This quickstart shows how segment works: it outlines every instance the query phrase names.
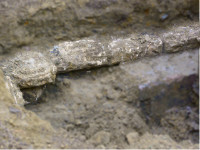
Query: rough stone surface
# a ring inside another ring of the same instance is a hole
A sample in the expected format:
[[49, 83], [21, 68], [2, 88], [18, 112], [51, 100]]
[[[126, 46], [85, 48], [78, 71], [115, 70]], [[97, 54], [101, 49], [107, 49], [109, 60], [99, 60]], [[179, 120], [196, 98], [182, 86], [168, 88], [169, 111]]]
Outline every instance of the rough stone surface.
[[123, 62], [131, 61], [147, 56], [153, 56], [161, 54], [165, 50], [168, 52], [174, 52], [178, 50], [193, 49], [199, 46], [198, 40], [199, 32], [196, 24], [192, 25], [194, 26], [178, 27], [176, 31], [172, 31], [168, 33], [164, 33], [162, 41], [158, 36], [147, 34], [142, 35], [132, 34], [127, 37], [110, 38], [106, 41], [95, 37], [91, 37], [80, 40], [68, 42], [62, 42], [54, 47], [48, 51], [42, 53], [40, 52], [32, 52], [30, 51], [15, 55], [12, 58], [5, 61], [3, 67], [2, 67], [4, 71], [6, 76], [9, 76], [11, 80], [21, 88], [27, 88], [40, 86], [45, 84], [54, 82], [56, 73], [65, 72], [107, 65], [112, 65], [117, 64]]
[[142, 35], [132, 35], [128, 38], [123, 39], [116, 39], [110, 42], [108, 46], [109, 50], [111, 54], [109, 59], [111, 64], [119, 63], [121, 62], [134, 60], [142, 57], [149, 56], [157, 55], [161, 53], [162, 51], [162, 42], [160, 38], [156, 36], [145, 34], [147, 35], [140, 36]]
[[158, 55], [164, 52], [174, 52], [182, 50], [194, 49], [199, 47], [199, 43], [197, 39], [198, 39], [200, 35], [198, 29], [199, 29], [197, 23], [192, 26], [178, 27], [177, 30], [168, 31], [168, 32], [161, 35], [162, 41], [159, 36], [151, 35], [147, 34], [143, 35], [132, 34], [127, 37], [123, 38], [116, 38], [112, 37], [106, 42], [100, 39], [96, 39], [95, 37], [86, 38], [81, 40], [70, 42], [64, 42], [59, 44], [55, 46], [50, 50], [51, 58], [54, 62], [54, 63], [58, 68], [58, 72], [65, 72], [69, 71], [95, 67], [106, 65], [110, 65], [117, 64], [123, 62], [131, 61], [147, 56], [153, 56]]
[[[198, 55], [199, 41], [199, 25], [198, 21], [199, 11], [199, 0], [143, 0], [60, 0], [0, 0], [0, 66], [3, 70], [5, 75], [5, 82], [1, 70], [0, 72], [0, 148], [25, 148], [29, 149], [38, 148], [48, 149], [81, 148], [112, 148], [116, 149], [123, 148], [142, 148], [146, 149], [153, 148], [199, 148], [199, 120]], [[168, 53], [180, 52], [174, 55]]]
[[[23, 99], [23, 96], [20, 90], [22, 88], [28, 88], [41, 86], [45, 84], [54, 82], [55, 80], [57, 70], [56, 66], [47, 59], [42, 53], [36, 52], [25, 52], [17, 54], [15, 56], [7, 60], [2, 64], [2, 68], [5, 74], [6, 82], [7, 80], [7, 85], [11, 92], [17, 104], [23, 105], [25, 103]], [[32, 98], [34, 99], [38, 99], [39, 95], [41, 95], [41, 90], [43, 88], [38, 88], [39, 90], [34, 90], [36, 91], [32, 93]]]
[[102, 44], [94, 40], [89, 38], [90, 39], [85, 39], [72, 42], [67, 42], [61, 43], [58, 45], [54, 46], [53, 50], [50, 50], [52, 60], [53, 60], [58, 69], [58, 72], [66, 72], [71, 70], [75, 70], [93, 67], [96, 66], [101, 66], [104, 64], [108, 64], [107, 58], [108, 56], [108, 52], [106, 48], [103, 48]]
[[[161, 118], [163, 118], [166, 114], [164, 113], [173, 107], [174, 107], [178, 110], [188, 108], [194, 108], [198, 107], [198, 96], [192, 91], [191, 90], [193, 84], [198, 81], [198, 76], [196, 75], [188, 75], [190, 76], [186, 76], [183, 78], [179, 78], [170, 83], [157, 83], [157, 85], [147, 87], [139, 91], [138, 98], [140, 106], [142, 111], [146, 117], [146, 120], [150, 126], [154, 126], [155, 125], [159, 126], [161, 123]], [[194, 130], [193, 130], [192, 134], [196, 135], [198, 131]], [[178, 121], [180, 116], [176, 115]], [[176, 92], [177, 90], [180, 94], [175, 94]], [[193, 138], [197, 140], [198, 137]], [[188, 130], [188, 134], [190, 134], [189, 132]]]
[[109, 44], [102, 42], [97, 39], [93, 38], [88, 38], [72, 42], [65, 42], [58, 45], [54, 46], [53, 50], [50, 50], [51, 56], [51, 60], [53, 60], [58, 69], [58, 72], [65, 72], [73, 70], [77, 70], [82, 69], [107, 65], [111, 65], [125, 61], [129, 61], [137, 59], [141, 57], [155, 55], [161, 53], [162, 49], [162, 41], [158, 37], [149, 35], [141, 36], [133, 35], [128, 38], [119, 38], [108, 42]]
[[24, 52], [24, 53], [16, 55], [12, 60], [11, 58], [9, 62], [8, 60], [3, 67], [2, 67], [5, 73], [5, 76], [10, 76], [14, 83], [18, 85], [21, 88], [25, 88], [39, 86], [43, 85], [47, 83], [51, 83], [54, 82], [56, 76], [56, 72], [57, 72], [56, 68], [42, 53], [36, 52]]
[[126, 137], [129, 144], [131, 145], [135, 143], [136, 143], [137, 139], [138, 141], [139, 135], [137, 132], [131, 132], [127, 134]]
[[[194, 25], [190, 27], [179, 27], [177, 31], [170, 32], [170, 34], [166, 33], [163, 34], [163, 37], [167, 37], [166, 35], [172, 35], [172, 33], [179, 36], [170, 36], [174, 39], [166, 40], [166, 38], [161, 40], [158, 36], [152, 35], [147, 34], [141, 35], [132, 34], [125, 38], [111, 38], [105, 42], [105, 40], [98, 39], [94, 37], [87, 38], [80, 40], [68, 42], [63, 42], [55, 46], [46, 53], [37, 52], [33, 52], [29, 51], [14, 55], [12, 58], [8, 59], [3, 63], [2, 67], [5, 73], [5, 75], [11, 85], [16, 87], [12, 89], [12, 93], [16, 93], [16, 99], [23, 99], [17, 87], [23, 88], [28, 88], [41, 86], [50, 83], [54, 82], [57, 73], [90, 68], [107, 65], [112, 65], [124, 62], [131, 61], [147, 56], [153, 56], [161, 54], [163, 51], [163, 49], [169, 49], [168, 43], [169, 44], [176, 42], [176, 46], [174, 46], [180, 50], [193, 49], [198, 47], [197, 37], [198, 39], [198, 32], [194, 32], [197, 27]], [[165, 74], [165, 70], [172, 73], [174, 69], [169, 66], [163, 70], [163, 74]], [[34, 97], [33, 95], [41, 95], [40, 92], [37, 94], [32, 93], [33, 99], [38, 99], [38, 96]], [[181, 36], [178, 34], [182, 34], [182, 29], [188, 29], [184, 31], [184, 36]], [[171, 50], [166, 50], [170, 53], [173, 48], [173, 53], [175, 49], [174, 47], [170, 47]], [[159, 67], [154, 69], [159, 71]], [[161, 59], [165, 59], [163, 56]], [[154, 80], [160, 79], [160, 77]], [[151, 77], [151, 73], [149, 77]]]
[[182, 52], [182, 53], [175, 55], [165, 55], [154, 58], [147, 58], [137, 62], [124, 65], [121, 65], [121, 68], [125, 71], [132, 75], [136, 79], [135, 84], [139, 81], [138, 88], [142, 90], [143, 88], [148, 87], [162, 83], [164, 83], [168, 84], [173, 81], [177, 79], [181, 79], [182, 77], [191, 75], [196, 74], [198, 74], [198, 48], [197, 50], [191, 51]]
[[[134, 81], [135, 86], [127, 90], [124, 95], [127, 95], [122, 99], [135, 105], [140, 106], [140, 107], [145, 115], [146, 121], [151, 125], [160, 124], [160, 119], [164, 116], [165, 112], [173, 106], [176, 107], [182, 107], [187, 106], [194, 107], [198, 107], [198, 96], [191, 90], [194, 84], [198, 82], [198, 50], [189, 52], [185, 52], [175, 55], [170, 55], [160, 56], [153, 59], [149, 58], [144, 59], [137, 62], [119, 66], [124, 70], [124, 71], [132, 76]], [[179, 94], [176, 94], [176, 91], [179, 91]], [[188, 91], [192, 91], [189, 94]]]
[[169, 53], [170, 52], [176, 52], [178, 51], [191, 49], [198, 48], [200, 45], [200, 28], [199, 24], [194, 24], [192, 25], [183, 27], [179, 27], [175, 28], [168, 32], [163, 34], [162, 37], [162, 39], [164, 43], [164, 48], [165, 52]]

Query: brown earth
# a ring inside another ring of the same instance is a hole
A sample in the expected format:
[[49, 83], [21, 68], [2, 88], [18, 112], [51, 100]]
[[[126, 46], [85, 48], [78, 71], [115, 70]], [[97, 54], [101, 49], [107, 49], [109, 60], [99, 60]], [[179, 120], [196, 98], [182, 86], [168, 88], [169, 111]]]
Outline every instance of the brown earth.
[[[55, 83], [44, 85], [42, 95], [38, 100], [32, 99], [26, 94], [37, 92], [38, 87], [22, 90], [24, 99], [32, 102], [24, 106], [18, 106], [8, 89], [8, 84], [4, 79], [3, 72], [0, 70], [0, 148], [113, 148], [170, 148], [199, 149], [199, 91], [198, 58], [199, 34], [190, 40], [184, 33], [179, 42], [176, 38], [178, 33], [168, 40], [167, 46], [171, 48], [169, 52], [179, 52], [170, 54], [163, 53], [155, 57], [150, 58], [146, 57], [126, 63], [120, 61], [117, 65], [97, 67], [92, 69], [85, 69], [58, 74]], [[75, 1], [69, 0], [31, 0], [27, 1], [19, 0], [0, 0], [0, 62], [4, 62], [10, 56], [17, 52], [45, 51], [63, 41], [73, 41], [84, 37], [93, 36], [107, 43], [107, 37], [126, 37], [130, 34], [139, 34], [160, 35], [172, 29], [176, 31], [177, 26], [189, 26], [198, 22], [198, 0], [182, 0], [172, 1], [148, 0], [144, 1], [136, 0], [79, 0]]]

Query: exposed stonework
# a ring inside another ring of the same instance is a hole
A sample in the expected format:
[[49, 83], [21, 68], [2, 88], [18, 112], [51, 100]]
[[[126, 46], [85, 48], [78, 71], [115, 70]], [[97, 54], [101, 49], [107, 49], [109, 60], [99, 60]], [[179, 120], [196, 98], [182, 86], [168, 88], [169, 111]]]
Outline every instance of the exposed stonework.
[[50, 51], [51, 55], [51, 60], [53, 60], [58, 69], [58, 72], [67, 72], [72, 70], [76, 70], [107, 65], [111, 65], [122, 62], [134, 60], [146, 56], [150, 56], [160, 54], [162, 50], [162, 42], [160, 38], [155, 36], [148, 35], [140, 36], [135, 35], [131, 35], [131, 37], [127, 38], [121, 38], [110, 40], [109, 44], [104, 43], [100, 41], [96, 40], [93, 37], [89, 38], [85, 38], [85, 39], [72, 42], [64, 42], [57, 45]]
[[113, 40], [109, 43], [108, 48], [110, 53], [110, 57], [109, 58], [110, 64], [112, 64], [129, 61], [134, 60], [147, 56], [154, 56], [159, 54], [162, 52], [162, 48], [163, 44], [160, 38], [156, 36], [145, 34], [147, 35], [134, 35], [134, 34], [129, 37], [130, 38], [121, 39], [117, 39]]
[[30, 52], [25, 52], [17, 54], [15, 57], [6, 62], [5, 66], [2, 67], [4, 71], [6, 76], [10, 76], [12, 80], [13, 79], [15, 84], [16, 84], [21, 88], [25, 88], [39, 86], [43, 85], [47, 83], [51, 83], [54, 82], [56, 76], [56, 72], [57, 72], [56, 68], [51, 61], [49, 61], [47, 57], [46, 57], [41, 53], [37, 52], [33, 52], [29, 51]]
[[[73, 41], [62, 42], [59, 44], [55, 45], [52, 49], [41, 52], [24, 51], [8, 59], [4, 62], [2, 67], [5, 73], [6, 78], [8, 78], [9, 82], [12, 81], [11, 85], [16, 84], [16, 88], [12, 89], [12, 93], [16, 93], [18, 85], [21, 88], [28, 88], [42, 86], [46, 84], [54, 82], [57, 73], [63, 72], [67, 72], [75, 70], [85, 69], [97, 67], [107, 65], [111, 65], [118, 64], [124, 62], [133, 61], [140, 58], [148, 56], [154, 56], [159, 55], [166, 52], [173, 52], [186, 50], [198, 48], [200, 43], [199, 40], [199, 33], [200, 31], [197, 24], [192, 24], [194, 25], [183, 27], [178, 27], [177, 30], [173, 29], [173, 30], [163, 34], [159, 36], [146, 34], [142, 35], [132, 34], [126, 37], [110, 37], [107, 41], [93, 37], [85, 38], [81, 40]], [[38, 99], [38, 97], [41, 93], [41, 89], [37, 90], [40, 94], [32, 94], [38, 96], [33, 99]], [[21, 98], [20, 92], [16, 97]]]
[[53, 50], [50, 50], [51, 56], [50, 56], [54, 63], [57, 67], [58, 68], [58, 72], [67, 72], [72, 70], [76, 70], [80, 69], [100, 66], [106, 64], [108, 64], [108, 59], [107, 61], [108, 53], [109, 53], [107, 47], [103, 48], [102, 44], [97, 42], [91, 38], [87, 38], [89, 39], [85, 39], [72, 42], [65, 42], [61, 43], [58, 45], [54, 46]]
[[[4, 62], [2, 68], [5, 74], [6, 82], [7, 80], [7, 85], [11, 92], [17, 104], [23, 105], [24, 103], [23, 97], [20, 88], [26, 88], [37, 87], [45, 84], [54, 82], [56, 75], [57, 70], [53, 63], [50, 62], [42, 53], [38, 52], [29, 52], [31, 51], [17, 54], [13, 59], [13, 57], [9, 60]], [[35, 97], [37, 100], [37, 93]]]
[[125, 65], [121, 65], [121, 68], [125, 71], [133, 76], [136, 80], [135, 79], [135, 83], [136, 85], [138, 80], [139, 81], [138, 88], [142, 90], [143, 89], [147, 87], [149, 87], [162, 83], [170, 84], [172, 82], [177, 79], [180, 79], [186, 76], [189, 76], [194, 74], [198, 74], [198, 49], [195, 50], [182, 52], [181, 54], [170, 54], [157, 57], [153, 58], [149, 58], [143, 59], [134, 63], [127, 64]]
[[199, 24], [195, 24], [188, 26], [184, 26], [176, 28], [162, 35], [162, 39], [164, 43], [164, 50], [169, 53], [172, 52], [176, 52], [178, 51], [191, 49], [198, 48], [200, 45], [200, 28]]
[[162, 148], [182, 148], [186, 149], [199, 148], [199, 102], [198, 49], [200, 45], [199, 10], [199, 0], [193, 0], [60, 0], [0, 0], [0, 68], [4, 73], [0, 69], [0, 149], [53, 149], [66, 148], [81, 149], [110, 148], [114, 149], [139, 148], [149, 149]]

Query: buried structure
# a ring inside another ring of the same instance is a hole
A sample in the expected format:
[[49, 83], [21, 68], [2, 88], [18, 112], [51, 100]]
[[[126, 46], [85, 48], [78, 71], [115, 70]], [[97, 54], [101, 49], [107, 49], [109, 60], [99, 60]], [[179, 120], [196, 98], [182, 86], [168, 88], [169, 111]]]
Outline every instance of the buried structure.
[[[200, 28], [197, 22], [198, 11], [196, 7], [199, 1], [193, 0], [169, 1], [169, 3], [156, 1], [147, 1], [146, 4], [136, 0], [131, 1], [103, 0], [97, 1], [93, 0], [89, 1], [34, 1], [24, 2], [17, 0], [17, 5], [9, 0], [0, 2], [0, 7], [3, 12], [0, 16], [5, 23], [1, 22], [0, 29], [1, 34], [0, 41], [0, 65], [1, 69], [0, 76], [1, 92], [0, 125], [0, 148], [199, 148], [199, 87], [198, 62], [200, 39]], [[13, 23], [6, 26], [7, 22]], [[13, 15], [13, 11], [19, 15]]]

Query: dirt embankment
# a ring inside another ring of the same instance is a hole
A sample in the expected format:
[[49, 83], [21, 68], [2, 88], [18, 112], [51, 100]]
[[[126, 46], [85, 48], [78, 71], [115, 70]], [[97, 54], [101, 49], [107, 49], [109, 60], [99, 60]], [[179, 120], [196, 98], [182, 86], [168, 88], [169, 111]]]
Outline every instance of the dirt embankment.
[[72, 40], [93, 35], [103, 35], [113, 33], [117, 35], [135, 32], [152, 32], [153, 29], [163, 27], [168, 27], [175, 24], [180, 24], [186, 21], [191, 22], [198, 19], [198, 0], [170, 0], [166, 1], [152, 0], [146, 0], [142, 2], [139, 0], [123, 0], [125, 1], [117, 0], [80, 0], [76, 1], [66, 0], [31, 0], [27, 1], [21, 0], [0, 0], [0, 34], [1, 32], [0, 41], [0, 52], [3, 53], [9, 52], [12, 50], [16, 51], [16, 48], [26, 46], [28, 50], [30, 45], [40, 46], [40, 49], [48, 47], [50, 45], [55, 44], [55, 41]]

